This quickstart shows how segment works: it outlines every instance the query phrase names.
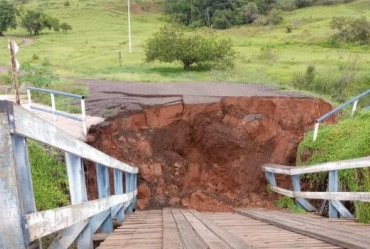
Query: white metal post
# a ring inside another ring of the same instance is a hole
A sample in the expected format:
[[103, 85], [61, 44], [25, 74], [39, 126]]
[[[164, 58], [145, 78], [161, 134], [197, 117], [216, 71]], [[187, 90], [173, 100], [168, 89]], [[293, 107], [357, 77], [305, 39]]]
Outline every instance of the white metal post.
[[319, 125], [321, 123], [317, 122], [316, 121], [314, 132], [313, 141], [316, 141], [318, 135]]
[[52, 107], [53, 120], [56, 121], [56, 117], [55, 112], [56, 108], [55, 103], [55, 97], [53, 93], [51, 93], [51, 97]]
[[130, 5], [130, 0], [128, 0], [128, 27], [129, 43], [129, 53], [132, 53], [132, 46], [131, 31], [131, 20]]
[[87, 130], [86, 117], [85, 102], [85, 101], [82, 97], [81, 101], [81, 105], [82, 119], [83, 131], [84, 135], [87, 135]]
[[30, 89], [27, 89], [27, 93], [28, 99], [29, 108], [31, 109], [32, 102], [31, 101], [31, 93]]
[[352, 117], [353, 117], [355, 112], [357, 108], [358, 100], [356, 100], [353, 105], [351, 116]]

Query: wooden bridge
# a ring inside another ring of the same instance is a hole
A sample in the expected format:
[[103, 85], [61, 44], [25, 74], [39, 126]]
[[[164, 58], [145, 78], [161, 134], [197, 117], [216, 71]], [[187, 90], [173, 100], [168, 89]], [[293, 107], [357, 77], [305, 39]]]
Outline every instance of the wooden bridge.
[[[84, 249], [94, 248], [93, 238], [98, 230], [107, 237], [98, 248], [186, 248], [190, 249], [205, 248], [370, 248], [370, 226], [357, 223], [341, 201], [353, 201], [370, 202], [370, 192], [338, 192], [338, 170], [353, 168], [370, 167], [370, 157], [298, 168], [279, 165], [263, 165], [264, 170], [272, 191], [295, 198], [298, 205], [310, 212], [316, 210], [306, 199], [328, 199], [330, 220], [310, 214], [299, 215], [280, 211], [236, 209], [231, 213], [201, 213], [194, 210], [168, 209], [133, 212], [136, 206], [138, 169], [117, 160], [93, 148], [23, 108], [7, 101], [0, 101], [0, 201], [1, 205], [0, 220], [0, 248], [18, 249], [33, 248], [42, 248], [40, 238], [53, 233], [58, 233], [49, 248], [67, 248], [76, 241], [76, 247]], [[72, 205], [51, 210], [36, 211], [28, 154], [27, 139], [32, 139], [65, 151], [66, 164]], [[329, 185], [328, 192], [301, 192], [299, 175], [325, 171], [329, 172]], [[88, 201], [82, 159], [86, 159], [96, 163], [99, 199]], [[291, 176], [293, 189], [289, 190], [277, 186], [274, 174], [283, 174]], [[114, 176], [114, 195], [111, 195], [108, 170], [112, 169]], [[123, 223], [117, 230], [113, 229], [113, 221]], [[337, 219], [344, 216], [348, 219]]]

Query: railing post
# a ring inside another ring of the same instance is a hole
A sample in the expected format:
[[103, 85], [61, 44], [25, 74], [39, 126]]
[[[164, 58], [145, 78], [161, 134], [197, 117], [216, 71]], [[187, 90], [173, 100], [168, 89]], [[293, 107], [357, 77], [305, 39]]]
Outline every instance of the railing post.
[[[125, 174], [126, 192], [127, 193], [129, 193], [133, 191], [132, 185], [133, 187], [133, 174], [126, 172]], [[133, 199], [130, 204], [127, 208], [127, 214], [132, 214], [133, 212]]]
[[274, 173], [265, 171], [265, 174], [268, 181], [268, 184], [273, 187], [276, 187], [277, 186]]
[[[114, 181], [115, 193], [116, 195], [123, 194], [123, 176], [122, 171], [118, 169], [114, 169]], [[118, 222], [123, 221], [124, 221], [125, 218], [124, 213], [124, 205], [122, 205], [122, 209], [121, 207], [119, 211], [118, 211], [116, 216]]]
[[[311, 212], [316, 211], [316, 208], [311, 205], [306, 199], [302, 198], [295, 198], [296, 200], [296, 204], [305, 210]], [[296, 192], [301, 192], [301, 189], [299, 175], [293, 175], [291, 176], [292, 180], [293, 191]]]
[[357, 110], [358, 100], [356, 100], [353, 105], [351, 115], [351, 117], [353, 117], [356, 110]]
[[52, 108], [53, 120], [56, 121], [56, 117], [55, 112], [56, 110], [55, 97], [53, 93], [49, 93], [51, 94], [51, 98]]
[[[133, 179], [134, 177], [133, 184], [133, 190], [137, 190], [137, 179], [138, 175], [137, 173], [132, 175], [134, 176]], [[133, 211], [136, 211], [137, 203], [137, 195], [135, 195], [133, 201]]]
[[0, 201], [1, 205], [0, 218], [1, 223], [0, 228], [0, 248], [13, 248], [26, 249], [26, 243], [28, 243], [28, 238], [25, 238], [22, 227], [21, 220], [21, 215], [22, 213], [20, 199], [22, 195], [18, 187], [17, 174], [17, 168], [15, 158], [15, 152], [12, 145], [12, 141], [10, 133], [14, 126], [13, 121], [14, 121], [13, 110], [13, 104], [6, 101], [1, 101], [0, 104]]
[[86, 111], [85, 102], [84, 98], [81, 98], [81, 105], [82, 121], [84, 135], [87, 135], [87, 131], [86, 116]]
[[314, 132], [313, 141], [317, 141], [316, 140], [318, 136], [318, 132], [320, 123], [318, 122], [316, 122], [315, 125]]
[[[97, 176], [98, 188], [98, 192], [99, 198], [102, 198], [110, 196], [109, 174], [109, 172], [108, 167], [105, 166], [97, 163], [96, 168]], [[104, 233], [109, 233], [113, 232], [113, 223], [111, 214], [109, 214], [107, 218], [104, 221], [101, 226], [103, 234]]]
[[[71, 205], [77, 204], [88, 201], [86, 185], [85, 178], [85, 174], [83, 164], [81, 158], [67, 152], [65, 154], [69, 184], [71, 199]], [[87, 225], [78, 236], [77, 241], [78, 249], [88, 249], [93, 248], [92, 234], [91, 233], [90, 222]]]
[[[338, 171], [336, 170], [331, 170], [333, 171], [329, 171], [329, 192], [338, 192]], [[337, 210], [334, 205], [333, 206], [331, 199], [329, 202], [329, 218], [338, 218], [339, 216], [339, 214]]]
[[31, 93], [30, 89], [27, 88], [28, 103], [30, 110], [31, 108], [32, 102], [31, 97]]

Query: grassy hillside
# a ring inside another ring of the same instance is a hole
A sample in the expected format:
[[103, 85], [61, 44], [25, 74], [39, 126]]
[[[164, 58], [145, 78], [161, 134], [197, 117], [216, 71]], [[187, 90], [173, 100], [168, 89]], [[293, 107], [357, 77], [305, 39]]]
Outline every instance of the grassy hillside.
[[[63, 21], [67, 22], [73, 26], [73, 30], [67, 34], [44, 30], [42, 35], [35, 37], [32, 45], [22, 48], [19, 54], [19, 59], [21, 63], [29, 62], [40, 63], [45, 59], [49, 61], [57, 74], [65, 76], [86, 77], [130, 81], [223, 81], [254, 82], [268, 84], [284, 84], [291, 81], [295, 73], [304, 72], [309, 65], [314, 65], [318, 73], [326, 77], [343, 74], [347, 64], [356, 62], [357, 78], [369, 77], [368, 68], [370, 64], [370, 46], [346, 46], [339, 48], [327, 48], [325, 41], [333, 32], [328, 25], [332, 16], [370, 16], [370, 3], [366, 0], [358, 0], [351, 3], [332, 6], [321, 6], [285, 12], [285, 18], [282, 24], [277, 26], [243, 26], [221, 31], [216, 31], [219, 35], [231, 38], [238, 53], [235, 69], [230, 71], [203, 71], [195, 70], [184, 72], [181, 65], [176, 65], [156, 63], [148, 64], [143, 63], [144, 55], [142, 45], [147, 38], [165, 24], [163, 15], [157, 11], [144, 12], [140, 9], [146, 1], [134, 1], [132, 8], [133, 54], [128, 54], [127, 15], [127, 6], [125, 1], [112, 0], [108, 1], [80, 1], [76, 0], [70, 1], [70, 6], [64, 6], [65, 0], [56, 0], [42, 1], [34, 0], [24, 6], [24, 8], [39, 8]], [[6, 47], [6, 39], [0, 37], [0, 64], [7, 65], [9, 56]], [[8, 36], [20, 37], [28, 36], [27, 31], [19, 27], [17, 30], [7, 32]], [[119, 67], [118, 52], [122, 52], [123, 66]], [[286, 33], [287, 24], [293, 27], [292, 33]], [[189, 30], [189, 32], [205, 32], [202, 30]]]
[[[299, 146], [297, 160], [298, 165], [308, 165], [341, 160], [370, 156], [370, 112], [366, 111], [358, 114], [354, 118], [346, 119], [334, 125], [327, 125], [320, 128], [318, 138], [316, 142], [312, 142], [313, 134], [311, 131]], [[343, 170], [339, 172], [340, 182], [340, 191], [362, 191], [366, 192], [370, 191], [370, 172], [367, 167], [366, 169], [350, 170]], [[370, 223], [370, 205], [365, 203], [356, 203], [356, 216], [363, 222]], [[325, 192], [327, 184], [327, 174], [309, 174], [308, 179], [313, 186], [320, 186]]]

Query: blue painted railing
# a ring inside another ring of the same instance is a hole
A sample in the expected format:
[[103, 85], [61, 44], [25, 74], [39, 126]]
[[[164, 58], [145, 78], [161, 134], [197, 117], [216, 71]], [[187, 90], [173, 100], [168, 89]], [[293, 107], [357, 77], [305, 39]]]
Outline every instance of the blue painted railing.
[[[0, 218], [0, 248], [25, 249], [31, 245], [40, 244], [39, 239], [50, 234], [59, 232], [50, 248], [67, 248], [76, 240], [79, 249], [93, 249], [92, 235], [100, 228], [103, 233], [111, 233], [113, 229], [113, 218], [123, 222], [126, 214], [132, 213], [136, 206], [137, 186], [137, 177], [138, 169], [117, 160], [75, 138], [54, 126], [44, 121], [34, 114], [23, 108], [7, 101], [0, 101], [0, 201], [1, 205]], [[27, 138], [41, 142], [65, 152], [66, 164], [72, 205], [51, 210], [41, 211], [36, 210], [28, 155]], [[83, 163], [83, 158], [96, 163], [97, 180], [99, 200], [88, 200]], [[114, 195], [111, 195], [109, 179], [109, 168], [114, 170]]]
[[[87, 133], [86, 117], [85, 98], [84, 96], [63, 92], [47, 89], [31, 87], [27, 87], [27, 92], [29, 108], [32, 109], [49, 113], [53, 114], [54, 118], [55, 121], [56, 119], [56, 115], [61, 116], [78, 121], [81, 121], [84, 135], [88, 134]], [[55, 97], [56, 95], [75, 99], [79, 99], [81, 104], [81, 114], [80, 118], [79, 116], [72, 115], [66, 112], [60, 111], [58, 111], [56, 105], [55, 101]], [[31, 92], [33, 91], [40, 92], [50, 94], [51, 102], [51, 109], [40, 106], [34, 105], [32, 103]]]
[[[319, 127], [320, 123], [342, 110], [346, 107], [353, 104], [351, 116], [353, 116], [356, 110], [357, 110], [358, 100], [370, 94], [370, 89], [366, 91], [357, 96], [343, 104], [334, 109], [326, 114], [322, 116], [316, 120], [314, 132], [313, 141], [316, 141], [318, 134]], [[366, 108], [364, 109], [369, 109], [370, 107], [370, 106]]]
[[[348, 169], [363, 168], [370, 167], [370, 157], [366, 157], [362, 158], [354, 159], [326, 163], [303, 167], [297, 167], [269, 164], [263, 165], [263, 171], [265, 172], [267, 179], [272, 191], [276, 192], [280, 194], [295, 198], [296, 199], [296, 203], [307, 211], [317, 211], [306, 199], [316, 199], [329, 200], [329, 217], [334, 218], [338, 218], [339, 214], [345, 218], [352, 218], [352, 215], [340, 201], [353, 201], [370, 202], [370, 192], [338, 192], [339, 188], [338, 189], [339, 184], [338, 173], [339, 170]], [[328, 192], [301, 192], [299, 176], [303, 174], [316, 173], [319, 172], [329, 172], [329, 181]], [[275, 174], [282, 174], [291, 176], [293, 190], [289, 190], [278, 187], [275, 178]]]

